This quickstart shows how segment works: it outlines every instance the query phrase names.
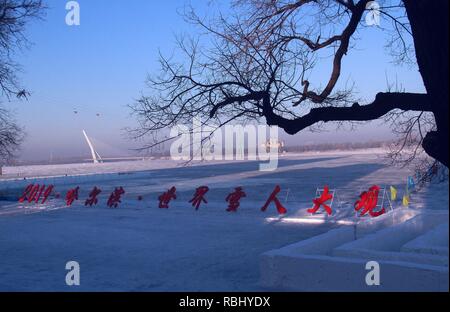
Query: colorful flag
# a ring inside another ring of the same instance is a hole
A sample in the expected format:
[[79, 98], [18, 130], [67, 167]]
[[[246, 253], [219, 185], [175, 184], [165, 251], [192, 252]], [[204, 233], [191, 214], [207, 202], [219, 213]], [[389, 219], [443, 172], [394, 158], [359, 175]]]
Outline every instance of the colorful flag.
[[413, 177], [409, 176], [408, 175], [407, 182], [407, 192], [408, 194], [415, 189], [415, 185]]
[[395, 187], [391, 186], [390, 185], [391, 201], [395, 201], [397, 198], [397, 189]]
[[403, 206], [408, 207], [409, 203], [410, 200], [409, 195], [404, 195], [403, 198]]

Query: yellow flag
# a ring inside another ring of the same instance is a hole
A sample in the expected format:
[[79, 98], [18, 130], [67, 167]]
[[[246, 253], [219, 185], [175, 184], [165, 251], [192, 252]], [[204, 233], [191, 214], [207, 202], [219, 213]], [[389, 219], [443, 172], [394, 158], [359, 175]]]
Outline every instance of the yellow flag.
[[395, 201], [397, 198], [397, 189], [395, 187], [391, 186], [390, 185], [391, 201]]
[[403, 198], [403, 206], [407, 207], [409, 205], [409, 201], [410, 199], [408, 195], [404, 195]]

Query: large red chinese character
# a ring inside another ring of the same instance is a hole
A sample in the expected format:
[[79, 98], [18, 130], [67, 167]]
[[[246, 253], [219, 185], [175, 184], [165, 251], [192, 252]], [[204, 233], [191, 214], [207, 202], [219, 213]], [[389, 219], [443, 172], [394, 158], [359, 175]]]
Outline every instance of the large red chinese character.
[[380, 187], [376, 185], [370, 187], [368, 191], [365, 191], [360, 194], [360, 199], [355, 202], [354, 207], [356, 211], [360, 211], [360, 216], [364, 216], [367, 212], [372, 217], [376, 217], [381, 215], [385, 213], [385, 208], [383, 207], [378, 211], [373, 211], [377, 206]]
[[85, 202], [85, 206], [89, 206], [92, 207], [93, 205], [97, 205], [98, 201], [97, 197], [101, 192], [101, 190], [95, 186], [91, 192], [89, 193], [89, 197]]
[[197, 211], [202, 201], [205, 203], [207, 203], [207, 201], [204, 197], [204, 196], [209, 190], [210, 189], [206, 186], [202, 186], [197, 188], [193, 198], [188, 202], [193, 204], [192, 205]]
[[66, 195], [66, 204], [67, 206], [71, 206], [75, 200], [78, 200], [78, 197], [79, 187], [75, 187], [77, 188], [71, 189], [69, 190]]
[[275, 202], [276, 207], [279, 214], [285, 214], [287, 211], [285, 207], [283, 207], [283, 206], [276, 196], [281, 190], [280, 186], [278, 185], [277, 185], [262, 208], [261, 207], [261, 211], [266, 211], [269, 205], [272, 201]]
[[37, 204], [43, 194], [43, 198], [41, 204], [44, 204], [53, 190], [54, 186], [52, 185], [51, 185], [46, 188], [45, 184], [41, 186], [37, 184], [38, 185], [29, 184], [26, 188], [23, 194], [19, 199], [19, 202], [23, 202], [26, 200], [31, 203], [34, 200]]
[[117, 208], [119, 203], [121, 203], [121, 196], [126, 193], [125, 192], [122, 186], [118, 188], [116, 187], [114, 191], [111, 194], [107, 202], [107, 205], [111, 208]]
[[164, 209], [162, 208], [166, 209], [169, 208], [168, 204], [172, 199], [176, 199], [176, 189], [173, 185], [173, 187], [158, 197], [159, 203], [159, 208]]
[[229, 203], [228, 207], [226, 210], [226, 211], [231, 212], [236, 212], [238, 207], [240, 206], [240, 200], [242, 197], [246, 197], [246, 193], [242, 191], [242, 187], [237, 187], [234, 192], [230, 193], [226, 198], [225, 200]]
[[313, 202], [314, 206], [306, 211], [313, 214], [317, 212], [322, 205], [328, 215], [332, 214], [332, 208], [325, 203], [333, 198], [333, 196], [329, 191], [329, 187], [325, 185], [324, 190], [319, 198], [317, 198], [313, 199]]

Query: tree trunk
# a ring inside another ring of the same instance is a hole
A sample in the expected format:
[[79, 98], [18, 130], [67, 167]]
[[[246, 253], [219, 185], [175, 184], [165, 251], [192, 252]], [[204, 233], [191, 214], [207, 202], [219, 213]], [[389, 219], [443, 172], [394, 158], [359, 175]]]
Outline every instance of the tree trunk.
[[427, 133], [423, 142], [423, 147], [428, 154], [448, 167], [449, 163], [449, 148], [448, 144], [449, 136], [449, 31], [449, 0], [403, 0], [410, 23], [413, 35], [418, 66], [425, 86], [436, 122], [437, 130]]

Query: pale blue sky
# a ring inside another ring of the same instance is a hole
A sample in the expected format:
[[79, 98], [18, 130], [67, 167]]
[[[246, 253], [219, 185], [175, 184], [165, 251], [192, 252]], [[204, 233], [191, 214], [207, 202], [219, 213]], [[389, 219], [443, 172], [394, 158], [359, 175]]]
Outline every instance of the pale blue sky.
[[[54, 157], [88, 155], [89, 151], [80, 131], [84, 128], [98, 143], [99, 153], [108, 154], [137, 145], [123, 139], [123, 128], [135, 124], [126, 105], [132, 103], [145, 87], [144, 82], [147, 74], [157, 71], [158, 49], [170, 52], [174, 44], [174, 35], [181, 32], [192, 32], [176, 11], [189, 2], [185, 0], [152, 1], [146, 0], [79, 0], [81, 11], [81, 25], [69, 27], [65, 23], [65, 0], [50, 0], [47, 15], [43, 22], [35, 22], [29, 27], [28, 36], [34, 45], [15, 59], [24, 67], [20, 77], [32, 94], [28, 102], [13, 101], [4, 104], [16, 112], [18, 122], [25, 127], [28, 135], [22, 150], [21, 159], [48, 159], [52, 151]], [[384, 46], [384, 33], [378, 28], [372, 27], [364, 30], [356, 50], [352, 50], [344, 61], [343, 80], [349, 78], [355, 81], [360, 95], [370, 100], [376, 92], [386, 90], [386, 75], [392, 81], [397, 79], [407, 91], [423, 91], [422, 82], [415, 68], [393, 66]], [[365, 138], [376, 140], [387, 137], [389, 130], [372, 126], [361, 128], [358, 133], [334, 132], [319, 134], [301, 133], [289, 139], [289, 143], [310, 143], [314, 141], [360, 141]], [[201, 12], [207, 10], [207, 1], [197, 0], [190, 3]], [[325, 66], [323, 76], [328, 74]], [[74, 108], [79, 114], [74, 114]]]

